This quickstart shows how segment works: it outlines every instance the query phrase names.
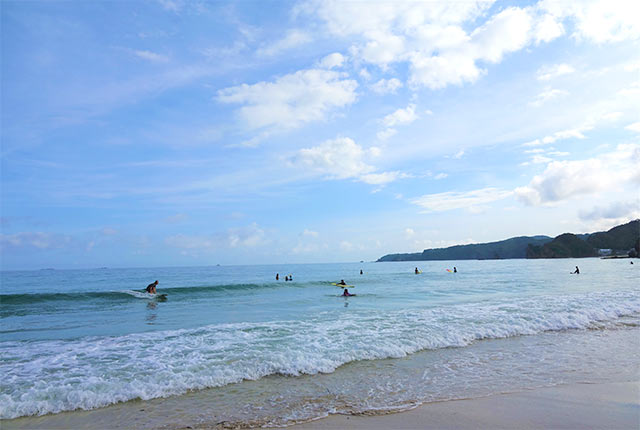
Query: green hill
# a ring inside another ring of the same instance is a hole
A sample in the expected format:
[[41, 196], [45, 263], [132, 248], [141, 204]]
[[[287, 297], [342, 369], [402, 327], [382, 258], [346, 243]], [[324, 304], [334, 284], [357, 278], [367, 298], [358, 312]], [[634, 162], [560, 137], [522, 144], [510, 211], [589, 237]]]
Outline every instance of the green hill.
[[566, 233], [557, 237], [550, 242], [541, 246], [529, 245], [526, 251], [526, 258], [577, 258], [598, 256], [598, 250], [591, 245], [574, 234]]
[[458, 260], [479, 259], [543, 258], [577, 258], [599, 256], [598, 249], [611, 249], [616, 253], [626, 255], [636, 246], [640, 246], [640, 220], [635, 220], [626, 224], [615, 227], [605, 232], [577, 235], [569, 233], [562, 234], [553, 239], [547, 236], [517, 237], [495, 242], [465, 245], [459, 245], [446, 248], [428, 249], [418, 253], [390, 254], [383, 256], [377, 262], [398, 261]]
[[627, 251], [634, 247], [635, 243], [640, 237], [640, 220], [635, 220], [626, 224], [614, 227], [606, 232], [599, 232], [591, 234], [585, 241], [597, 249], [610, 249]]
[[522, 236], [500, 241], [481, 244], [458, 245], [446, 248], [428, 249], [420, 253], [396, 254], [389, 254], [382, 257], [378, 260], [379, 262], [392, 261], [415, 261], [438, 260], [457, 260], [480, 259], [500, 259], [525, 258], [528, 244], [541, 245], [552, 240], [549, 236], [536, 236], [532, 237]]

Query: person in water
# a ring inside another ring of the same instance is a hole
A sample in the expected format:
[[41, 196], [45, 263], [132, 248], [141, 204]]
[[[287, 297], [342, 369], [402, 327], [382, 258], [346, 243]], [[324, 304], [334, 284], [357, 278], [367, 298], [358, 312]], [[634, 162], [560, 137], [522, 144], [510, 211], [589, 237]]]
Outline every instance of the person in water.
[[277, 273], [275, 279], [277, 282], [279, 279], [279, 273]]
[[348, 289], [346, 287], [343, 292], [342, 296], [347, 297], [351, 296], [355, 296], [355, 294], [353, 294], [349, 293]]
[[343, 280], [342, 280], [338, 283], [336, 284], [338, 285], [346, 285], [345, 281]]
[[158, 280], [157, 280], [153, 283], [149, 284], [146, 288], [146, 292], [152, 294], [156, 294], [156, 287], [158, 283]]
[[453, 272], [456, 273], [457, 273], [457, 269], [454, 265]]
[[420, 273], [417, 267], [415, 269], [415, 274], [419, 274]]
[[360, 273], [361, 276], [363, 274], [363, 270], [361, 268]]
[[580, 274], [580, 272], [578, 266], [575, 266], [575, 271], [570, 273], [574, 274]]

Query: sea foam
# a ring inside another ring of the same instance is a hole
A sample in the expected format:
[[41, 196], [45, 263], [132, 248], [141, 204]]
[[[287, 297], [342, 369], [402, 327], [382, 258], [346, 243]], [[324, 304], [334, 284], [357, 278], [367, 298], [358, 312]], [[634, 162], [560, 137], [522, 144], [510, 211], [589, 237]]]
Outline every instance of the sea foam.
[[330, 373], [340, 366], [353, 361], [403, 357], [421, 350], [466, 346], [481, 339], [493, 339], [570, 329], [615, 328], [619, 318], [640, 313], [640, 291], [626, 290], [566, 295], [540, 296], [521, 299], [460, 304], [437, 308], [379, 311], [367, 310], [345, 313], [337, 319], [332, 312], [321, 312], [301, 320], [289, 320], [209, 325], [197, 328], [66, 340], [8, 341], [0, 343], [3, 354], [0, 363], [0, 372], [4, 376], [0, 398], [0, 417], [5, 419], [28, 415], [38, 415], [77, 409], [90, 409], [138, 398], [145, 400], [256, 379], [275, 374], [296, 376], [304, 374]]

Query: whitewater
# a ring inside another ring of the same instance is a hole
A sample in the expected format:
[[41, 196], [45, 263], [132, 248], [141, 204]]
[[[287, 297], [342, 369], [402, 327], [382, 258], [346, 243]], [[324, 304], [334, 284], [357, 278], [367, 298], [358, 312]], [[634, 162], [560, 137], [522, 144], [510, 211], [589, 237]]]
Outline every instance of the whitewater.
[[[250, 425], [280, 425], [341, 412], [373, 413], [411, 407], [424, 402], [570, 382], [597, 382], [604, 369], [623, 378], [638, 372], [640, 310], [639, 265], [630, 265], [628, 260], [577, 259], [573, 260], [516, 260], [390, 263], [316, 264], [306, 265], [25, 271], [2, 272], [0, 344], [0, 418], [6, 422], [19, 417], [95, 409], [133, 400], [156, 402], [167, 398], [178, 404], [186, 395], [211, 416]], [[158, 278], [158, 293], [168, 294], [166, 302], [144, 293], [144, 286]], [[342, 279], [354, 286], [355, 297], [341, 298], [342, 289], [330, 284]], [[233, 404], [253, 405], [240, 413]], [[580, 276], [569, 273], [578, 264]], [[292, 283], [281, 280], [292, 273]], [[459, 273], [446, 272], [456, 266]]]

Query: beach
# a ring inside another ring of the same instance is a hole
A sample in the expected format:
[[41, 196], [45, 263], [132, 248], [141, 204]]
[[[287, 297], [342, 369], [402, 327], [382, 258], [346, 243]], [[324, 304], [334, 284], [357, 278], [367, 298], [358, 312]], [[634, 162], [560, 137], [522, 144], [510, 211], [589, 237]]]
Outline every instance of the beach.
[[[332, 415], [325, 418], [287, 427], [296, 430], [383, 429], [424, 429], [459, 430], [484, 428], [491, 429], [636, 429], [640, 424], [640, 384], [638, 380], [625, 382], [566, 385], [534, 389], [515, 393], [497, 394], [479, 398], [436, 402], [425, 404], [408, 411], [379, 415]], [[115, 428], [114, 423], [128, 423], [129, 428], [139, 428], [137, 424], [151, 412], [138, 405], [135, 411], [126, 412], [117, 408], [98, 411], [42, 417], [28, 420], [17, 420], [2, 428], [26, 429], [31, 428], [49, 429], [82, 428], [92, 429]], [[205, 429], [240, 428], [245, 426], [224, 422], [186, 425], [159, 423], [157, 428], [172, 428], [176, 429], [199, 428]]]
[[579, 384], [542, 388], [515, 393], [493, 395], [480, 398], [428, 403], [409, 411], [393, 414], [373, 416], [355, 416], [335, 415], [319, 420], [290, 427], [296, 430], [380, 429], [461, 429], [605, 429], [637, 429], [640, 425], [640, 386], [638, 380], [626, 382], [593, 384]]

